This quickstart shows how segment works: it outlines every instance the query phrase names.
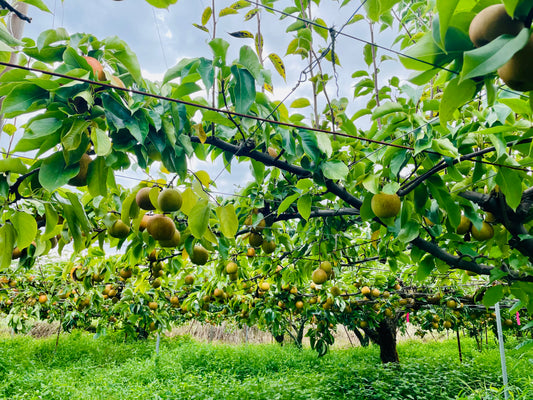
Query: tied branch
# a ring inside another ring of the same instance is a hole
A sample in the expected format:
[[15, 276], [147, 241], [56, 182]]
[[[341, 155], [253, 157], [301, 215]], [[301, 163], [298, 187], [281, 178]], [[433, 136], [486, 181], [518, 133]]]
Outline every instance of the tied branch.
[[26, 21], [31, 24], [32, 19], [24, 14], [22, 13], [11, 5], [5, 0], [0, 0], [0, 7], [14, 13], [19, 19]]

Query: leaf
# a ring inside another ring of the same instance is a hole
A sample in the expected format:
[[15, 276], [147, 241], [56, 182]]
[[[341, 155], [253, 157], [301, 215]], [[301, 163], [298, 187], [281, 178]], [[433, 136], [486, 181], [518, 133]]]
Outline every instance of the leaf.
[[219, 112], [208, 110], [202, 112], [202, 118], [204, 122], [210, 122], [228, 127], [233, 128], [235, 128], [235, 124], [229, 119], [225, 117], [221, 114]]
[[297, 207], [298, 211], [303, 218], [307, 221], [309, 218], [311, 213], [312, 201], [312, 197], [309, 193], [298, 198], [297, 203]]
[[182, 205], [180, 209], [181, 212], [188, 216], [193, 207], [195, 206], [198, 201], [198, 197], [191, 188], [187, 188], [182, 194]]
[[111, 153], [112, 143], [106, 132], [98, 128], [93, 128], [91, 134], [91, 140], [94, 146], [94, 150], [97, 156], [105, 157]]
[[4, 99], [2, 106], [2, 113], [4, 113], [6, 117], [11, 118], [40, 109], [46, 102], [51, 94], [48, 91], [36, 85], [29, 83], [24, 83], [16, 86]]
[[209, 224], [210, 206], [207, 200], [201, 199], [196, 204], [191, 210], [188, 217], [188, 226], [193, 236], [198, 239], [201, 239], [204, 235], [208, 228]]
[[66, 166], [65, 161], [61, 152], [56, 152], [43, 160], [39, 172], [39, 181], [43, 188], [49, 192], [51, 192], [67, 184], [68, 180], [76, 175], [78, 171], [78, 167], [76, 165]]
[[54, 231], [58, 223], [59, 217], [57, 211], [49, 203], [45, 203], [45, 216], [46, 220], [45, 231], [42, 239], [47, 239], [54, 236]]
[[499, 185], [500, 189], [505, 196], [506, 201], [509, 206], [514, 210], [520, 205], [522, 197], [523, 190], [522, 189], [522, 179], [519, 172], [510, 168], [500, 167], [496, 176], [495, 182]]
[[501, 285], [497, 285], [491, 287], [486, 290], [483, 297], [482, 302], [486, 307], [490, 307], [493, 306], [503, 298], [504, 296], [503, 286]]
[[449, 81], [443, 93], [439, 108], [439, 115], [441, 124], [445, 126], [447, 122], [451, 120], [455, 111], [456, 110], [468, 101], [472, 99], [476, 93], [476, 85], [474, 81], [469, 79], [462, 81], [457, 77]]
[[397, 112], [403, 112], [404, 110], [403, 106], [401, 104], [393, 102], [388, 102], [376, 108], [372, 114], [372, 120], [375, 120], [389, 114]]
[[248, 70], [233, 65], [231, 68], [232, 74], [234, 75], [236, 82], [234, 90], [235, 92], [235, 106], [236, 112], [246, 114], [255, 100], [256, 94], [255, 85], [255, 81], [253, 77]]
[[459, 156], [458, 150], [448, 138], [442, 138], [438, 139], [434, 139], [431, 144], [431, 148], [436, 152], [446, 157], [455, 158]]
[[304, 108], [310, 106], [311, 104], [308, 98], [300, 98], [293, 101], [290, 106], [292, 108]]
[[207, 135], [204, 130], [202, 124], [195, 124], [191, 126], [191, 127], [195, 135], [199, 138], [201, 143], [204, 144], [207, 139]]
[[430, 255], [426, 255], [421, 261], [419, 266], [417, 270], [415, 279], [419, 281], [420, 282], [424, 281], [431, 273], [435, 267], [435, 262], [434, 257]]
[[244, 31], [238, 31], [230, 33], [228, 34], [231, 36], [238, 38], [254, 38], [254, 36], [251, 32], [243, 30]]
[[227, 52], [229, 45], [229, 43], [219, 38], [215, 38], [208, 43], [213, 52], [214, 58], [212, 63], [216, 66], [224, 66], [226, 62], [226, 58]]
[[270, 53], [268, 57], [271, 62], [278, 73], [285, 81], [286, 78], [286, 72], [284, 64], [282, 60], [277, 54], [273, 53]]
[[437, 44], [439, 44], [441, 48], [445, 48], [445, 39], [447, 31], [453, 16], [456, 8], [460, 0], [437, 0], [436, 4], [438, 12], [439, 18], [439, 22], [440, 34], [441, 42]]
[[89, 164], [87, 175], [87, 184], [89, 192], [93, 197], [100, 196], [107, 196], [107, 179], [109, 168], [106, 164], [104, 157], [98, 157]]
[[61, 143], [63, 147], [66, 151], [70, 151], [75, 150], [81, 145], [82, 135], [89, 126], [90, 122], [81, 118], [77, 118], [72, 120], [72, 124], [69, 130], [61, 139]]
[[260, 11], [258, 7], [247, 12], [244, 18], [244, 21], [247, 21], [251, 19]]
[[20, 174], [24, 174], [27, 172], [27, 168], [20, 158], [13, 158], [11, 157], [6, 159], [0, 160], [0, 173], [10, 172]]
[[157, 8], [167, 8], [172, 4], [174, 4], [178, 1], [176, 0], [144, 0], [147, 2], [151, 5]]
[[37, 232], [37, 223], [34, 217], [28, 213], [17, 211], [10, 219], [16, 232], [16, 240], [17, 246], [21, 249], [28, 247], [35, 239]]
[[325, 161], [320, 167], [323, 173], [326, 178], [334, 180], [342, 180], [346, 179], [347, 175], [348, 175], [349, 171], [348, 167], [341, 161], [337, 160]]
[[208, 6], [208, 7], [205, 8], [202, 14], [201, 20], [201, 24], [204, 26], [205, 26], [211, 17], [213, 12], [212, 8]]
[[221, 17], [234, 14], [238, 14], [238, 11], [232, 8], [228, 7], [221, 9], [219, 13], [219, 17]]
[[14, 227], [10, 224], [4, 224], [0, 229], [0, 268], [5, 269], [9, 267], [12, 261], [12, 252], [14, 248], [15, 242], [15, 231]]
[[300, 194], [298, 192], [287, 197], [283, 200], [278, 208], [278, 216], [280, 215], [287, 210], [292, 203], [298, 198], [300, 197]]
[[207, 27], [200, 25], [196, 23], [192, 23], [193, 26], [205, 32], [209, 33], [209, 29]]
[[524, 47], [528, 41], [530, 35], [529, 29], [525, 28], [515, 37], [508, 35], [503, 35], [493, 40], [487, 44], [479, 48], [464, 52], [464, 58], [463, 67], [461, 73], [461, 79], [463, 80], [486, 75], [495, 71], [509, 61], [513, 55]]
[[220, 230], [223, 235], [228, 238], [234, 238], [238, 230], [239, 224], [233, 203], [227, 205], [218, 207], [216, 210], [216, 213], [218, 217], [220, 226]]

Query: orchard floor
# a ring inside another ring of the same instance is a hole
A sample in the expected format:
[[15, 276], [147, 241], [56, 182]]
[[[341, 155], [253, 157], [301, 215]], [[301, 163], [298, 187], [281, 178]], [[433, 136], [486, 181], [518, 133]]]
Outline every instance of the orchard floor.
[[[0, 398], [13, 400], [24, 399], [92, 399], [120, 400], [131, 399], [233, 399], [282, 399], [299, 400], [328, 399], [381, 399], [385, 400], [402, 399], [503, 399], [499, 355], [495, 341], [489, 339], [489, 346], [479, 353], [473, 340], [462, 337], [463, 363], [459, 363], [456, 340], [424, 342], [414, 340], [401, 342], [398, 348], [402, 364], [383, 366], [379, 360], [379, 349], [375, 346], [364, 348], [334, 349], [321, 359], [310, 349], [299, 350], [290, 345], [280, 346], [276, 344], [248, 344], [234, 345], [198, 342], [188, 337], [162, 338], [159, 355], [155, 355], [155, 339], [123, 342], [123, 336], [112, 334], [95, 339], [89, 334], [76, 331], [70, 334], [62, 334], [56, 351], [54, 337], [38, 339], [22, 335], [11, 337], [7, 335], [0, 336]], [[506, 346], [511, 398], [533, 400], [533, 349], [515, 349], [519, 342], [510, 338]]]

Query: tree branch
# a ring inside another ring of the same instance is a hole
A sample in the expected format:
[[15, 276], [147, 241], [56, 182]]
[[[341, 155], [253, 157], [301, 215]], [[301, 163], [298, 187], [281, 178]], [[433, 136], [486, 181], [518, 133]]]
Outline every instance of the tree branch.
[[4, 0], [0, 0], [0, 7], [1, 7], [8, 10], [12, 12], [19, 18], [22, 20], [26, 21], [31, 24], [32, 19], [19, 11], [12, 6], [6, 1]]

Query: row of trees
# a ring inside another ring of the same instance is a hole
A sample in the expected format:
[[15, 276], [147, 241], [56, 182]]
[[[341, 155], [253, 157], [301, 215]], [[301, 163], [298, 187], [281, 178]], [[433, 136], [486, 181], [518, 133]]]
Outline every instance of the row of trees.
[[[277, 335], [289, 332], [299, 344], [307, 323], [312, 343], [322, 354], [333, 339], [330, 331], [339, 322], [382, 345], [382, 361], [397, 361], [395, 335], [408, 310], [419, 310], [415, 319], [423, 329], [446, 329], [475, 314], [475, 321], [492, 321], [490, 313], [467, 304], [490, 306], [508, 297], [513, 312], [532, 313], [533, 306], [530, 169], [531, 108], [528, 97], [501, 84], [495, 71], [528, 46], [531, 6], [525, 1], [504, 1], [506, 15], [517, 17], [523, 27], [518, 34], [502, 36], [476, 49], [468, 34], [470, 23], [486, 4], [454, 1], [414, 2], [375, 0], [364, 2], [365, 12], [354, 15], [343, 29], [369, 27], [373, 39], [381, 30], [397, 34], [396, 53], [404, 67], [418, 71], [407, 83], [394, 76], [386, 80], [379, 68], [391, 60], [390, 51], [369, 41], [361, 51], [368, 68], [352, 72], [352, 82], [335, 82], [336, 71], [350, 51], [334, 45], [346, 31], [336, 30], [314, 15], [322, 1], [292, 0], [281, 16], [287, 19], [287, 59], [303, 59], [311, 97], [293, 100], [290, 106], [272, 98], [273, 72], [285, 78], [285, 60], [275, 53], [264, 54], [267, 33], [261, 31], [261, 15], [276, 13], [277, 1], [237, 1], [226, 8], [207, 7], [194, 28], [209, 35], [209, 56], [183, 60], [167, 71], [162, 82], [143, 80], [137, 58], [126, 43], [115, 37], [100, 39], [88, 34], [70, 34], [61, 28], [44, 31], [37, 39], [17, 38], [4, 31], [0, 56], [4, 66], [0, 89], [4, 119], [2, 135], [13, 137], [0, 162], [0, 237], [1, 305], [16, 327], [22, 315], [40, 313], [66, 322], [95, 317], [104, 326], [120, 318], [123, 328], [140, 333], [191, 317], [216, 321], [236, 314], [243, 323], [263, 325]], [[234, 161], [249, 164], [255, 179], [240, 192], [226, 198], [217, 192], [216, 184], [206, 172], [189, 170], [188, 159], [221, 160], [228, 170]], [[218, 20], [242, 15], [246, 29], [236, 29], [230, 36], [255, 42], [240, 46], [237, 60], [228, 60], [229, 37], [215, 36]], [[144, 180], [131, 190], [118, 185], [115, 176], [134, 167], [165, 178]], [[350, 111], [353, 98], [335, 97], [334, 85], [351, 85], [360, 110]], [[74, 250], [68, 262], [48, 264], [39, 260], [57, 250], [61, 254]], [[168, 204], [159, 198], [161, 189], [177, 188], [179, 199]], [[26, 115], [20, 140], [11, 119]], [[444, 303], [453, 299], [460, 309], [445, 312]], [[344, 1], [338, 8], [355, 10], [354, 2]], [[377, 289], [380, 295], [362, 292], [365, 286]]]

